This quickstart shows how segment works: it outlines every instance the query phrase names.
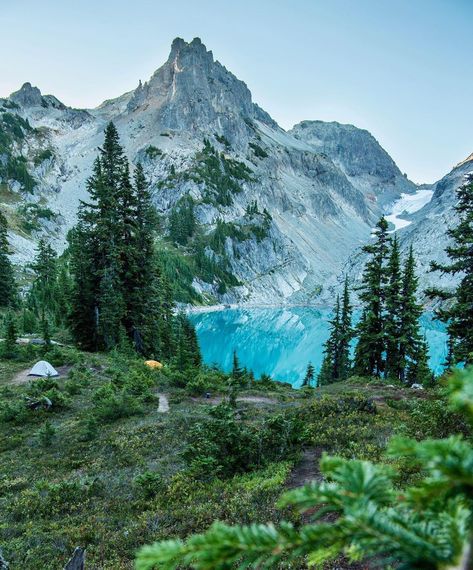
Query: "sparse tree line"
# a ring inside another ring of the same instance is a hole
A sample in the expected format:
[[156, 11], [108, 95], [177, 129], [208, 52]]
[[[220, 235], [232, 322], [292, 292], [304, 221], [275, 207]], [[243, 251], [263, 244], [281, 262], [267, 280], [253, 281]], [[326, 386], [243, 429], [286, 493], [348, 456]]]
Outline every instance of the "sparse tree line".
[[[368, 256], [358, 293], [362, 306], [361, 316], [358, 325], [354, 326], [348, 279], [345, 282], [342, 298], [337, 297], [330, 325], [330, 333], [324, 347], [324, 356], [321, 370], [315, 380], [313, 364], [309, 363], [302, 386], [323, 385], [344, 380], [353, 375], [378, 378], [410, 384], [416, 383], [427, 384], [432, 383], [433, 375], [428, 364], [428, 346], [419, 323], [423, 308], [418, 301], [418, 281], [414, 251], [411, 246], [403, 262], [396, 234], [392, 238], [388, 232], [388, 224], [384, 217], [379, 220], [373, 233], [373, 241], [362, 249]], [[437, 312], [437, 317], [446, 324], [449, 337], [449, 351], [446, 364], [452, 366], [458, 363], [470, 364], [473, 360], [473, 176], [469, 175], [465, 184], [458, 191], [458, 202], [456, 209], [460, 219], [458, 226], [448, 232], [454, 243], [445, 250], [452, 262], [448, 265], [432, 263], [431, 270], [462, 276], [459, 284], [455, 291], [448, 292], [436, 289], [425, 291], [429, 297], [441, 299], [445, 303]], [[356, 341], [353, 359], [351, 346]]]
[[[370, 256], [365, 266], [359, 291], [362, 308], [359, 323], [354, 327], [348, 280], [346, 278], [342, 298], [337, 297], [333, 317], [330, 321], [330, 336], [325, 344], [323, 364], [317, 379], [318, 386], [344, 380], [353, 375], [365, 377], [382, 378], [392, 382], [428, 384], [432, 379], [432, 374], [428, 366], [428, 348], [419, 323], [422, 307], [417, 300], [418, 279], [415, 273], [415, 258], [411, 247], [403, 264], [401, 259], [397, 237], [389, 237], [387, 221], [382, 217], [374, 230], [373, 241], [362, 249]], [[351, 344], [354, 339], [356, 343], [353, 359], [351, 355]]]

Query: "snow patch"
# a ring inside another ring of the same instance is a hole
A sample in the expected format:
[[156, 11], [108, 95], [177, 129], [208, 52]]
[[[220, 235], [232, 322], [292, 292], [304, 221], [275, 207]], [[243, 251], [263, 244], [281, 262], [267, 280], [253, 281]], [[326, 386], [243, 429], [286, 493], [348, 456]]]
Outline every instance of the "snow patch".
[[393, 203], [390, 214], [386, 216], [386, 220], [394, 225], [394, 232], [408, 226], [413, 222], [400, 217], [417, 212], [431, 201], [434, 191], [426, 189], [421, 189], [413, 194], [402, 193], [400, 198]]

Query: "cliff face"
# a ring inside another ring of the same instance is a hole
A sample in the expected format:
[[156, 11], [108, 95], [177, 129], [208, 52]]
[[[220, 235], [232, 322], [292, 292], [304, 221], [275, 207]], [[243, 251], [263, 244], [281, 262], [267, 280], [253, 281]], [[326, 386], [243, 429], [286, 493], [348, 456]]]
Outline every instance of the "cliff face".
[[448, 289], [455, 287], [459, 280], [459, 276], [441, 275], [437, 272], [429, 272], [430, 263], [434, 260], [440, 263], [450, 263], [445, 252], [445, 248], [452, 243], [447, 234], [447, 230], [455, 226], [458, 221], [454, 208], [457, 202], [456, 190], [465, 182], [466, 175], [473, 172], [473, 156], [471, 155], [452, 169], [449, 173], [436, 183], [425, 187], [433, 192], [431, 200], [421, 209], [408, 218], [411, 223], [400, 232], [401, 242], [406, 249], [411, 243], [417, 255], [419, 272], [421, 276], [421, 283], [422, 287], [442, 286]]
[[[66, 231], [74, 222], [79, 200], [86, 198], [86, 182], [107, 122], [113, 119], [119, 131], [127, 154], [131, 162], [141, 161], [150, 180], [156, 209], [166, 220], [175, 205], [186, 195], [193, 196], [197, 218], [204, 232], [212, 231], [219, 219], [235, 225], [240, 230], [226, 239], [224, 252], [233, 273], [241, 284], [223, 294], [217, 292], [214, 282], [195, 282], [195, 288], [209, 292], [224, 302], [247, 301], [263, 303], [310, 302], [315, 300], [340, 271], [349, 257], [366, 241], [377, 218], [403, 193], [416, 192], [416, 186], [406, 179], [389, 156], [369, 133], [349, 125], [304, 121], [287, 133], [266, 113], [253, 102], [249, 89], [213, 57], [198, 38], [189, 43], [177, 38], [173, 43], [168, 60], [150, 78], [135, 89], [92, 110], [72, 109], [28, 84], [8, 98], [0, 101], [1, 117], [12, 116], [29, 123], [21, 128], [22, 140], [14, 140], [3, 155], [3, 161], [19, 156], [35, 182], [27, 192], [22, 183], [7, 173], [2, 176], [4, 187], [13, 190], [14, 201], [2, 199], [15, 225], [11, 237], [16, 262], [25, 262], [33, 253], [32, 242], [43, 233], [47, 233], [59, 249], [64, 248]], [[36, 221], [29, 233], [18, 221], [20, 208], [36, 203]], [[261, 213], [265, 208], [270, 215], [264, 219], [264, 231], [251, 230], [264, 218], [249, 219], [248, 206], [255, 201]], [[42, 209], [52, 212], [48, 221]], [[223, 253], [208, 251], [210, 257]]]

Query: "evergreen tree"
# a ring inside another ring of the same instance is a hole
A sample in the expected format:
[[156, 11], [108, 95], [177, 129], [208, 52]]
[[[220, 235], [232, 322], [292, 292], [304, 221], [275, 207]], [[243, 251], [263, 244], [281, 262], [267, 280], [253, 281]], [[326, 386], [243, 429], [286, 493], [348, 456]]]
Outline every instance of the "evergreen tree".
[[77, 344], [84, 350], [97, 350], [99, 346], [98, 333], [98, 316], [97, 295], [98, 287], [100, 282], [95, 263], [97, 259], [96, 238], [92, 230], [92, 225], [86, 216], [84, 208], [79, 214], [79, 221], [75, 228], [69, 232], [68, 236], [70, 259], [70, 269], [72, 276], [71, 299], [71, 307], [69, 315], [69, 327]]
[[47, 318], [43, 317], [41, 321], [41, 330], [43, 339], [47, 348], [51, 346], [51, 334], [49, 322]]
[[3, 345], [3, 357], [8, 358], [14, 358], [17, 353], [17, 346], [16, 342], [18, 337], [15, 317], [13, 313], [9, 311], [6, 316], [4, 326], [4, 333], [5, 339]]
[[311, 387], [313, 383], [314, 379], [314, 375], [315, 371], [314, 367], [311, 362], [309, 362], [307, 368], [305, 376], [302, 383], [301, 387]]
[[415, 270], [416, 264], [413, 249], [411, 245], [403, 271], [401, 299], [401, 315], [398, 350], [398, 379], [403, 382], [407, 380], [410, 383], [427, 383], [431, 381], [432, 374], [428, 366], [428, 349], [426, 341], [421, 332], [419, 321], [423, 311], [422, 306], [417, 300], [418, 278]]
[[458, 202], [455, 208], [459, 218], [459, 224], [454, 228], [449, 230], [448, 235], [453, 239], [453, 244], [445, 249], [451, 263], [447, 265], [432, 262], [432, 270], [453, 275], [461, 275], [461, 281], [453, 293], [440, 290], [431, 290], [429, 293], [431, 297], [436, 297], [446, 301], [450, 300], [446, 307], [438, 311], [438, 317], [447, 324], [447, 330], [451, 340], [451, 362], [473, 363], [473, 224], [473, 175], [469, 174], [465, 183], [457, 190]]
[[175, 336], [177, 340], [176, 353], [175, 361], [179, 370], [184, 371], [191, 368], [198, 368], [201, 364], [201, 355], [196, 333], [194, 327], [185, 314], [181, 313], [176, 316], [176, 331]]
[[196, 221], [194, 211], [194, 202], [191, 196], [184, 196], [171, 211], [169, 222], [169, 234], [171, 239], [175, 244], [186, 245], [188, 241], [194, 234], [196, 230]]
[[124, 328], [123, 322], [125, 313], [124, 302], [118, 272], [116, 268], [113, 264], [109, 267], [105, 268], [101, 277], [98, 301], [99, 310], [97, 324], [97, 330], [100, 340], [100, 347], [106, 350], [110, 350], [119, 345], [122, 339]]
[[[127, 223], [130, 227], [129, 236], [125, 245], [128, 251], [124, 264], [126, 271], [122, 279], [122, 285], [126, 293], [126, 322], [125, 326], [128, 335], [132, 340], [136, 349], [140, 352], [151, 355], [159, 355], [161, 348], [160, 330], [162, 283], [155, 256], [154, 243], [154, 229], [155, 217], [148, 185], [140, 162], [136, 167], [134, 175], [133, 198], [128, 198], [128, 203], [132, 208], [131, 212], [133, 216], [132, 221]], [[165, 356], [170, 357], [170, 353]]]
[[428, 358], [428, 346], [425, 337], [416, 343], [415, 352], [412, 359], [410, 361], [406, 373], [406, 382], [410, 385], [417, 383], [427, 386], [433, 386], [435, 380], [434, 375], [429, 365]]
[[386, 357], [385, 376], [390, 379], [397, 380], [401, 379], [404, 367], [400, 359], [400, 347], [402, 308], [402, 291], [403, 287], [400, 263], [400, 255], [398, 241], [395, 233], [392, 242], [390, 255], [387, 267], [386, 302], [385, 329], [384, 328], [386, 347]]
[[67, 256], [63, 256], [59, 261], [59, 269], [57, 277], [56, 290], [57, 290], [56, 309], [57, 310], [56, 321], [57, 325], [64, 325], [67, 323], [67, 319], [70, 312], [70, 303], [72, 287], [72, 283]]
[[35, 314], [28, 308], [24, 307], [22, 312], [21, 323], [21, 329], [24, 334], [31, 334], [37, 330], [37, 320]]
[[373, 234], [374, 243], [364, 246], [363, 251], [371, 256], [364, 268], [360, 297], [363, 304], [362, 316], [357, 328], [358, 336], [358, 341], [355, 352], [354, 370], [357, 375], [364, 376], [373, 376], [380, 377], [384, 371], [385, 337], [384, 323], [385, 293], [387, 276], [386, 271], [386, 263], [389, 247], [388, 224], [383, 216], [377, 224]]
[[79, 222], [70, 235], [70, 267], [73, 278], [71, 297], [71, 328], [78, 343], [84, 348], [91, 350], [104, 349], [109, 350], [117, 345], [124, 334], [139, 352], [158, 357], [170, 358], [173, 354], [172, 338], [173, 316], [173, 300], [156, 263], [154, 247], [154, 229], [155, 217], [151, 203], [151, 199], [142, 166], [137, 164], [132, 182], [128, 162], [125, 157], [114, 125], [110, 123], [105, 130], [105, 141], [95, 162], [93, 173], [88, 182], [88, 189], [91, 199], [90, 203], [82, 203], [79, 212]]
[[196, 368], [200, 367], [202, 363], [202, 358], [200, 348], [196, 331], [194, 326], [187, 317], [184, 324], [184, 329], [190, 354], [191, 361], [192, 365]]
[[4, 308], [14, 306], [17, 304], [18, 296], [14, 275], [13, 266], [9, 258], [10, 252], [7, 234], [8, 227], [6, 218], [0, 210], [0, 308]]
[[43, 320], [48, 314], [55, 319], [58, 314], [58, 301], [59, 291], [57, 283], [58, 271], [58, 265], [57, 254], [50, 244], [43, 239], [39, 239], [37, 253], [34, 261], [32, 267], [34, 274], [34, 280], [29, 295], [29, 304], [33, 309], [37, 318]]
[[321, 369], [318, 376], [318, 386], [329, 384], [340, 379], [341, 351], [340, 353], [342, 335], [341, 328], [341, 316], [340, 297], [337, 295], [333, 318], [329, 320], [330, 332], [329, 337], [324, 346], [324, 356]]
[[338, 376], [337, 380], [345, 380], [350, 376], [352, 366], [350, 354], [350, 343], [353, 337], [354, 333], [352, 325], [352, 311], [353, 311], [350, 300], [350, 296], [348, 276], [345, 277], [344, 289], [342, 301], [339, 327], [338, 342], [338, 358], [339, 362], [338, 367]]
[[175, 338], [173, 326], [174, 317], [173, 312], [174, 305], [173, 298], [173, 290], [169, 280], [161, 271], [160, 273], [161, 292], [160, 303], [159, 334], [161, 350], [161, 356], [164, 358], [169, 358], [175, 353]]
[[233, 353], [232, 369], [231, 376], [233, 381], [239, 384], [242, 384], [244, 380], [244, 371], [241, 366], [239, 360], [236, 350], [234, 350]]

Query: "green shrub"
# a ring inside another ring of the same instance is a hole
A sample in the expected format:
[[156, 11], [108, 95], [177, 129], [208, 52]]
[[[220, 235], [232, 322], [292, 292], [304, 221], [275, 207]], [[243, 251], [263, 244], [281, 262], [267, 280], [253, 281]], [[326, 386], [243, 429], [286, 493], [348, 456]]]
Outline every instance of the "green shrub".
[[34, 397], [36, 396], [40, 396], [47, 391], [54, 389], [59, 390], [59, 385], [55, 378], [51, 377], [45, 377], [43, 378], [38, 378], [30, 381], [29, 385], [27, 390], [29, 395]]
[[143, 412], [143, 410], [138, 399], [123, 389], [118, 389], [110, 383], [98, 388], [93, 396], [94, 406], [94, 413], [98, 421], [109, 422], [139, 414]]
[[77, 364], [81, 362], [83, 357], [81, 355], [77, 350], [65, 347], [62, 347], [55, 345], [51, 347], [43, 346], [44, 353], [43, 354], [43, 359], [51, 363], [54, 367], [58, 367], [66, 365], [73, 365]]
[[98, 436], [99, 430], [98, 431], [99, 426], [96, 416], [91, 415], [82, 419], [79, 423], [79, 440], [86, 442], [94, 440]]
[[56, 388], [51, 388], [40, 395], [49, 399], [52, 403], [52, 410], [56, 411], [61, 410], [67, 409], [70, 405], [70, 401], [68, 397], [62, 392]]
[[256, 157], [261, 158], [266, 158], [269, 156], [268, 154], [265, 150], [255, 143], [250, 142], [249, 145]]
[[227, 477], [261, 467], [270, 462], [287, 458], [290, 453], [296, 450], [301, 440], [298, 434], [301, 430], [302, 425], [298, 417], [291, 417], [280, 414], [276, 414], [267, 418], [263, 424], [255, 425], [246, 423], [241, 419], [240, 414], [232, 405], [224, 402], [210, 410], [208, 419], [198, 423], [191, 427], [188, 434], [188, 445], [183, 454], [188, 464], [190, 473], [197, 478], [208, 479], [215, 477]]
[[54, 152], [50, 149], [45, 149], [40, 151], [35, 155], [34, 160], [34, 164], [37, 168], [41, 163], [54, 157]]
[[30, 233], [39, 229], [43, 220], [50, 221], [57, 219], [57, 214], [47, 207], [43, 207], [36, 203], [28, 203], [18, 207], [18, 214], [20, 218], [22, 228], [25, 232]]
[[145, 150], [146, 155], [151, 159], [153, 159], [157, 157], [162, 155], [163, 153], [160, 149], [152, 145], [149, 145]]
[[147, 471], [137, 476], [134, 480], [134, 483], [140, 494], [143, 498], [148, 499], [152, 498], [159, 493], [162, 492], [165, 487], [163, 478], [161, 474], [153, 471]]
[[38, 433], [38, 438], [39, 444], [43, 447], [50, 447], [54, 440], [56, 435], [56, 428], [47, 420], [40, 429]]
[[193, 396], [200, 396], [208, 392], [217, 391], [221, 391], [227, 387], [227, 376], [220, 371], [204, 370], [193, 376], [187, 381], [186, 388], [186, 392]]
[[370, 399], [363, 396], [351, 395], [343, 395], [338, 397], [326, 396], [308, 403], [299, 413], [298, 419], [301, 423], [303, 438], [311, 445], [323, 448], [342, 455], [351, 457], [356, 453], [361, 453], [361, 457], [367, 457], [368, 453], [372, 457], [379, 458], [385, 447], [389, 431], [377, 414], [375, 405]]
[[70, 514], [79, 508], [84, 506], [91, 497], [100, 493], [101, 489], [100, 483], [96, 481], [66, 480], [55, 483], [43, 480], [38, 482], [32, 489], [27, 489], [17, 495], [8, 509], [13, 511], [16, 516], [34, 521], [38, 518], [53, 519], [54, 517], [66, 515], [70, 516]]
[[222, 135], [218, 135], [217, 133], [214, 134], [216, 141], [223, 145], [228, 149], [231, 147], [230, 143], [226, 137]]
[[436, 399], [418, 400], [408, 400], [405, 403], [410, 415], [410, 420], [404, 427], [404, 433], [408, 436], [418, 440], [430, 438], [442, 438], [447, 437], [452, 433], [461, 433], [465, 435], [469, 434], [470, 430], [462, 415], [451, 411], [448, 406], [445, 397], [440, 397]]
[[154, 384], [153, 379], [148, 375], [143, 372], [132, 371], [126, 378], [124, 385], [125, 390], [130, 394], [134, 396], [139, 396], [147, 400], [153, 399], [154, 397], [151, 390]]
[[4, 402], [0, 404], [0, 422], [3, 423], [11, 422], [20, 425], [28, 420], [29, 416], [28, 410], [26, 406], [23, 402], [15, 401], [11, 402]]

